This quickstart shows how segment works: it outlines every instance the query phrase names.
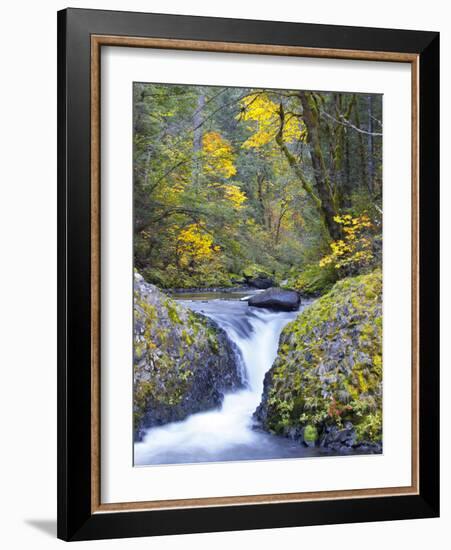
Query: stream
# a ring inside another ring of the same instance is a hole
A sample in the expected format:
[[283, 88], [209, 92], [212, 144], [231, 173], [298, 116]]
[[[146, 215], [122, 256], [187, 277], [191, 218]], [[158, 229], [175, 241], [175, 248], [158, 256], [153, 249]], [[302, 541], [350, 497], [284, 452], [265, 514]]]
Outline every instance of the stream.
[[297, 312], [278, 312], [248, 306], [246, 301], [239, 300], [247, 294], [229, 292], [188, 294], [178, 296], [179, 302], [197, 312], [209, 317], [222, 327], [241, 352], [243, 373], [246, 383], [245, 388], [226, 394], [222, 406], [218, 409], [193, 414], [184, 420], [149, 429], [141, 442], [134, 444], [134, 465], [168, 464], [307, 457], [324, 454], [317, 448], [308, 448], [295, 441], [266, 433], [256, 427], [252, 416], [261, 399], [264, 377], [276, 358], [280, 333], [288, 322], [293, 320], [308, 303], [304, 303]]

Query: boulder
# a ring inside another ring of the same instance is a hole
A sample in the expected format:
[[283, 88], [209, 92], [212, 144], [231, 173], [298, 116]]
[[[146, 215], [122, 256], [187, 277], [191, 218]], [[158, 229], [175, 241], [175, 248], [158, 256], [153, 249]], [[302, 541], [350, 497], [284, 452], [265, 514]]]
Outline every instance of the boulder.
[[300, 296], [296, 291], [290, 290], [285, 290], [278, 288], [270, 288], [251, 297], [248, 301], [248, 305], [250, 306], [266, 308], [276, 310], [293, 311], [298, 309], [300, 304]]
[[244, 284], [251, 287], [259, 289], [267, 289], [274, 286], [274, 281], [270, 274], [260, 269], [256, 265], [252, 265], [243, 270]]
[[336, 426], [325, 426], [322, 433], [320, 441], [320, 446], [325, 447], [332, 450], [341, 451], [345, 448], [351, 449], [356, 443], [356, 434], [352, 422], [346, 422], [343, 428], [341, 429]]
[[246, 279], [246, 283], [250, 286], [254, 288], [261, 289], [267, 289], [271, 288], [274, 284], [274, 282], [272, 278], [264, 276], [256, 276], [258, 277], [250, 278]]

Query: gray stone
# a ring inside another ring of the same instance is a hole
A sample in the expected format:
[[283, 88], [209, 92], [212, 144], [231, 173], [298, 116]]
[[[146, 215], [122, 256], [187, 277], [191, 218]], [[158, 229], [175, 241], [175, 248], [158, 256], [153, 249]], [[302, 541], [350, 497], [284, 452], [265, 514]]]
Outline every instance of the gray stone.
[[270, 288], [262, 292], [251, 297], [248, 301], [249, 306], [266, 308], [276, 310], [294, 311], [298, 309], [300, 304], [300, 296], [296, 291], [290, 290], [285, 290], [278, 288]]

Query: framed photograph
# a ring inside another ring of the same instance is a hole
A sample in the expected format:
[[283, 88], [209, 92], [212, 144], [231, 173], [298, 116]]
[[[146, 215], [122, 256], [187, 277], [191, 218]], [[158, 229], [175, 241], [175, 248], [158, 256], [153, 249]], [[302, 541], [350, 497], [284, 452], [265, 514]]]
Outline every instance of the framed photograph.
[[439, 515], [438, 207], [439, 191], [439, 34], [429, 32], [72, 9], [58, 13], [58, 187], [59, 199], [58, 537], [77, 540], [432, 517]]

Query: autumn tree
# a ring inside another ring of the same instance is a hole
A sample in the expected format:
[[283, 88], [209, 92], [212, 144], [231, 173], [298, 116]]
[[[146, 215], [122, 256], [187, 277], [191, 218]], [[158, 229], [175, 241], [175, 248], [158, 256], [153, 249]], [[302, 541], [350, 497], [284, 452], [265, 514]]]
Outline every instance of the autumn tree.
[[[359, 94], [328, 93], [199, 86], [165, 85], [136, 83], [134, 87], [134, 202], [135, 264], [149, 280], [163, 286], [212, 286], [232, 284], [245, 271], [251, 269], [267, 273], [281, 281], [332, 255], [331, 244], [347, 240], [346, 226], [341, 221], [348, 214], [353, 220], [366, 213], [377, 232], [380, 228], [382, 176], [381, 163], [382, 106], [379, 96], [371, 97]], [[328, 268], [338, 263], [334, 257]]]

